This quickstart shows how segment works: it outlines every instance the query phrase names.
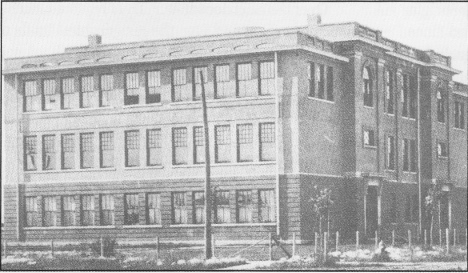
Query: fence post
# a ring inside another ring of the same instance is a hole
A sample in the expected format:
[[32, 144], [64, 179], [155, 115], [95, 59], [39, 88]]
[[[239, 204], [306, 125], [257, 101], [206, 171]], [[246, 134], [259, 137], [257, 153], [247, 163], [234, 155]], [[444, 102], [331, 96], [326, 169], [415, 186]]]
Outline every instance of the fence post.
[[293, 239], [292, 246], [292, 256], [295, 256], [296, 254], [296, 236], [295, 232], [293, 232], [293, 236], [292, 241]]
[[395, 230], [392, 230], [392, 246], [396, 245], [395, 244]]
[[442, 238], [442, 230], [443, 229], [439, 228], [439, 239], [440, 247], [442, 248], [443, 247]]
[[454, 229], [453, 232], [453, 246], [455, 247], [457, 242], [456, 231], [456, 229]]
[[359, 248], [359, 231], [356, 231], [356, 250], [360, 249]]
[[160, 243], [159, 236], [157, 236], [156, 239], [156, 253], [157, 261], [159, 261], [160, 253]]
[[408, 239], [410, 254], [410, 259], [412, 262], [413, 256], [412, 241], [411, 230], [408, 230]]
[[216, 235], [212, 234], [212, 257], [215, 257], [215, 236]]
[[51, 254], [53, 258], [54, 255], [54, 241], [52, 238], [51, 243]]
[[449, 245], [450, 239], [449, 234], [449, 230], [450, 229], [446, 228], [446, 246], [447, 250], [446, 248], [446, 253], [449, 254], [450, 250], [450, 243]]
[[378, 232], [376, 229], [375, 234], [375, 247], [377, 250], [378, 246]]
[[424, 246], [427, 247], [427, 231], [425, 228], [424, 233]]
[[327, 253], [328, 237], [328, 233], [326, 232], [324, 232], [324, 237], [323, 235], [324, 239], [324, 261], [328, 260], [327, 259]]
[[336, 231], [336, 251], [339, 251], [339, 237], [340, 239], [339, 235], [339, 231]]
[[317, 232], [315, 232], [314, 243], [314, 255], [315, 257], [317, 253], [318, 241], [318, 236]]
[[269, 233], [269, 260], [271, 261], [273, 260], [272, 253], [272, 233]]
[[104, 246], [103, 239], [104, 238], [100, 237], [100, 253], [101, 257], [104, 257]]

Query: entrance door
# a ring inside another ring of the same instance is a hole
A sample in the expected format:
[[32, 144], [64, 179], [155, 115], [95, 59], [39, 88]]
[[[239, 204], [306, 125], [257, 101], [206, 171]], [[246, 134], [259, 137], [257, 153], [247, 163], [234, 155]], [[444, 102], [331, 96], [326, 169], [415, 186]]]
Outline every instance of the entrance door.
[[368, 186], [367, 194], [366, 199], [366, 226], [367, 236], [372, 237], [375, 235], [375, 232], [378, 228], [378, 187], [376, 186]]

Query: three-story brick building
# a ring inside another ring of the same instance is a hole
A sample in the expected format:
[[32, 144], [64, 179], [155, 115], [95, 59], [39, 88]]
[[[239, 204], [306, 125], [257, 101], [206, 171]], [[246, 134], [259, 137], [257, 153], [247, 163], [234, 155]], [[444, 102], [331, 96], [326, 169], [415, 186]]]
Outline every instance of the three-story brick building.
[[429, 226], [422, 205], [428, 189], [433, 183], [440, 183], [445, 194], [441, 203], [443, 228], [466, 228], [467, 174], [467, 120], [468, 86], [451, 81], [458, 71], [450, 67], [450, 58], [432, 51], [422, 51], [383, 37], [381, 32], [355, 23], [325, 25], [311, 17], [307, 27], [273, 30], [250, 29], [240, 33], [110, 45], [102, 44], [100, 35], [89, 36], [89, 46], [70, 48], [59, 54], [7, 59], [3, 73], [5, 109], [3, 135], [6, 140], [2, 181], [5, 192], [5, 229], [1, 237], [20, 240], [59, 239], [91, 239], [104, 235], [133, 239], [161, 237], [165, 240], [199, 240], [203, 238], [204, 180], [204, 152], [202, 113], [200, 99], [202, 71], [207, 92], [213, 183], [215, 191], [214, 230], [217, 238], [231, 240], [260, 238], [271, 232], [279, 232], [286, 240], [294, 232], [303, 241], [311, 240], [316, 223], [309, 199], [315, 185], [332, 190], [334, 203], [330, 213], [330, 228], [351, 237], [357, 229], [368, 237], [379, 231], [411, 229], [417, 232], [420, 218], [423, 228]]

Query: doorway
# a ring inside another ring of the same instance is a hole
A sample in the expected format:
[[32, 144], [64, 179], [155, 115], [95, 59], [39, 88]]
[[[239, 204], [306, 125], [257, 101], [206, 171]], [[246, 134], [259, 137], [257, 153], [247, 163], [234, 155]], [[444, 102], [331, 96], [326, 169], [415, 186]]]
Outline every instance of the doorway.
[[375, 232], [378, 228], [378, 187], [376, 186], [368, 186], [366, 198], [366, 232], [368, 237], [373, 237], [375, 234]]

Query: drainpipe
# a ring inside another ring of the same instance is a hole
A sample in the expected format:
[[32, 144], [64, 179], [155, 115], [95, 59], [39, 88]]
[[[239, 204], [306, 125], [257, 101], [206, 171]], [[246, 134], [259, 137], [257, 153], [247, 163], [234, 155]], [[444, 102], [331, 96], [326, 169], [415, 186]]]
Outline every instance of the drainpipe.
[[[17, 168], [17, 186], [16, 190], [17, 190], [16, 194], [17, 220], [16, 226], [17, 238], [18, 241], [21, 241], [22, 237], [21, 235], [22, 231], [21, 224], [20, 225], [21, 219], [21, 212], [20, 189], [21, 191], [20, 178], [21, 172], [19, 168]], [[18, 140], [21, 133], [21, 122], [19, 118], [18, 109], [16, 109], [17, 134], [16, 136]], [[17, 160], [19, 159], [18, 158], [22, 158], [22, 154], [20, 152], [20, 147], [23, 146], [23, 138], [21, 138], [21, 140], [18, 144], [17, 149]], [[15, 88], [16, 95], [18, 98], [19, 85], [18, 74], [15, 74]]]
[[421, 236], [423, 231], [422, 230], [422, 202], [423, 196], [422, 198], [421, 169], [421, 122], [420, 99], [420, 69], [418, 66], [417, 71], [417, 126], [417, 165], [418, 163], [417, 170], [418, 195], [419, 201], [419, 207], [418, 211], [419, 221], [419, 236]]
[[276, 131], [276, 191], [275, 189], [276, 195], [276, 214], [277, 222], [276, 233], [279, 238], [280, 236], [280, 197], [280, 165], [279, 161], [280, 149], [279, 140], [280, 130], [279, 121], [280, 117], [279, 94], [278, 89], [279, 91], [278, 85], [279, 87], [278, 79], [279, 81], [278, 74], [278, 59], [277, 52], [274, 52], [275, 76], [275, 119], [276, 127], [275, 125]]

